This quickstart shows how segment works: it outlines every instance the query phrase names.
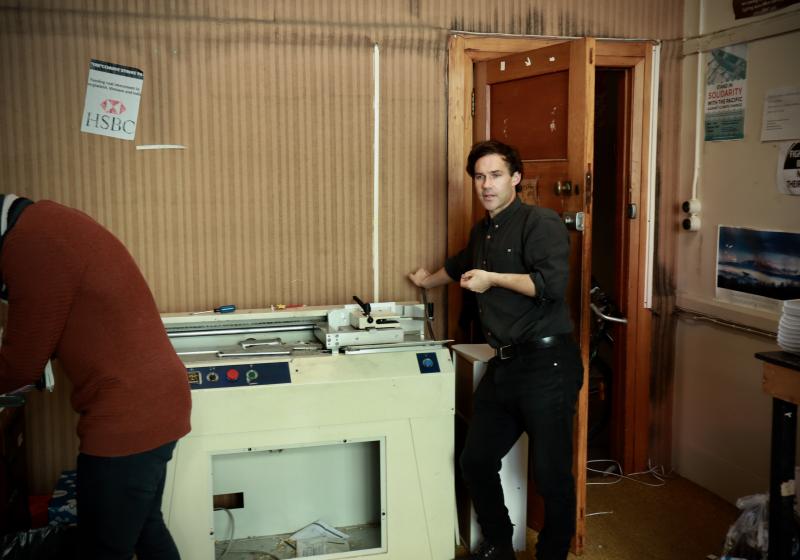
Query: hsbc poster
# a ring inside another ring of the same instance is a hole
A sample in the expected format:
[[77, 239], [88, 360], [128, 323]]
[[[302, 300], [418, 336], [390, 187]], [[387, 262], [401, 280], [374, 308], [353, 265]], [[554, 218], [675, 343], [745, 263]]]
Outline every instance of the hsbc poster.
[[139, 69], [91, 59], [90, 63], [81, 131], [130, 141], [134, 140], [144, 73]]

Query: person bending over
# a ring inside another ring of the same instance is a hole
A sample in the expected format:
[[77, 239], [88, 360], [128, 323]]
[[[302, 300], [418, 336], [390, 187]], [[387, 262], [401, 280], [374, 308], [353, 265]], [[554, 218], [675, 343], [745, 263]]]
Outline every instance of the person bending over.
[[81, 443], [77, 460], [78, 556], [82, 560], [128, 560], [136, 553], [138, 560], [178, 560], [179, 554], [160, 512], [167, 464], [178, 439], [190, 431], [191, 398], [185, 370], [168, 339], [151, 291], [129, 252], [117, 238], [86, 214], [51, 201], [33, 201], [8, 194], [0, 196], [0, 275], [7, 300], [7, 319], [0, 348], [0, 394], [34, 383], [39, 379], [49, 359], [56, 359], [73, 385], [71, 404], [80, 417], [76, 429]]

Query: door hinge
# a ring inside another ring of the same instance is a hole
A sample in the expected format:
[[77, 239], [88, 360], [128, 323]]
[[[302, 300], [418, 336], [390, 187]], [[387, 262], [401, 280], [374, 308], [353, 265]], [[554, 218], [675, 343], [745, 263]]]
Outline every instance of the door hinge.
[[476, 102], [475, 95], [475, 90], [473, 89], [471, 93], [471, 116], [474, 117], [475, 115], [475, 106]]
[[590, 65], [593, 64], [593, 48], [590, 48], [589, 53], [589, 63]]

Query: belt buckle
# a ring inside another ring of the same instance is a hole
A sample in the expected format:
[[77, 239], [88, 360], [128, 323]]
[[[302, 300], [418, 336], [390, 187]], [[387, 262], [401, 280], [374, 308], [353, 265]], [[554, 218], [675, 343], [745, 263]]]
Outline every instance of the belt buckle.
[[[506, 345], [498, 348], [497, 352], [497, 356], [502, 360], [504, 360], [509, 359], [513, 357], [513, 353], [509, 351], [511, 350], [513, 345]], [[508, 349], [506, 350], [510, 353], [507, 355], [505, 354], [504, 350]]]

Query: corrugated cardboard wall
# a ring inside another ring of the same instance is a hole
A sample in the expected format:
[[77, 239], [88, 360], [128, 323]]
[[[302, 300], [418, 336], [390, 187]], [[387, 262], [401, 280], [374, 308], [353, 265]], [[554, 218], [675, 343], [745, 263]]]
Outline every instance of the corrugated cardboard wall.
[[[1, 190], [39, 199], [48, 198], [82, 209], [112, 230], [128, 247], [143, 270], [162, 311], [192, 310], [227, 303], [256, 308], [274, 303], [345, 303], [355, 294], [367, 300], [418, 299], [404, 275], [419, 264], [434, 269], [442, 263], [446, 250], [446, 39], [449, 30], [521, 34], [676, 38], [680, 33], [683, 1], [619, 0], [600, 4], [590, 1], [339, 0], [211, 1], [0, 1], [0, 164]], [[138, 67], [145, 76], [135, 143], [79, 132], [90, 58]], [[65, 414], [68, 386], [61, 376], [56, 395], [33, 395], [28, 410], [32, 490], [47, 493], [60, 470], [70, 465], [76, 444], [72, 418]], [[379, 211], [373, 216], [373, 47], [381, 49]], [[136, 144], [181, 144], [186, 150], [136, 151]], [[377, 255], [373, 249], [373, 220], [378, 230]], [[437, 321], [438, 334], [443, 335], [444, 321]]]

